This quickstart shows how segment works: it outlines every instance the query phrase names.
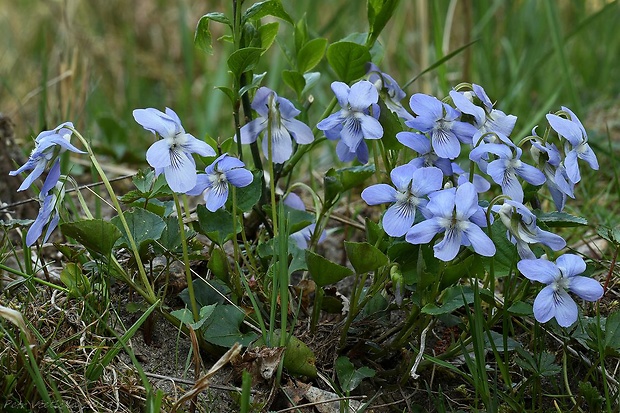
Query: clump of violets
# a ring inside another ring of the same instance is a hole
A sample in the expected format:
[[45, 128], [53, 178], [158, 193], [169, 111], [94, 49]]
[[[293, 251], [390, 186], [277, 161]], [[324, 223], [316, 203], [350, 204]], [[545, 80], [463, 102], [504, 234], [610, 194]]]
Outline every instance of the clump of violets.
[[554, 263], [542, 258], [523, 260], [517, 263], [517, 268], [528, 279], [546, 284], [535, 299], [533, 308], [535, 319], [544, 324], [554, 317], [560, 326], [569, 327], [578, 319], [578, 306], [568, 293], [570, 292], [587, 301], [595, 301], [601, 298], [604, 292], [600, 283], [591, 278], [580, 275], [586, 270], [586, 264], [582, 258], [573, 254], [563, 254]]
[[377, 104], [379, 96], [377, 89], [374, 84], [366, 80], [361, 80], [350, 87], [342, 82], [333, 82], [331, 87], [342, 109], [319, 122], [316, 127], [324, 132], [326, 137], [331, 140], [338, 140], [336, 151], [340, 161], [347, 162], [357, 159], [364, 164], [368, 162], [369, 152], [365, 139], [375, 140], [383, 137], [383, 128], [378, 120], [380, 112]]
[[[540, 228], [537, 223], [537, 216], [524, 203], [533, 199], [525, 199], [523, 181], [537, 188], [546, 184], [559, 211], [563, 209], [567, 197], [574, 197], [574, 187], [581, 179], [578, 160], [583, 160], [593, 169], [598, 169], [598, 160], [589, 145], [585, 129], [575, 114], [565, 107], [558, 113], [546, 115], [549, 125], [563, 142], [563, 153], [548, 139], [552, 136], [547, 131], [542, 138], [534, 132], [516, 146], [510, 137], [517, 119], [495, 108], [483, 88], [475, 85], [463, 85], [469, 90], [449, 92], [452, 104], [424, 94], [414, 94], [409, 101], [415, 117], [404, 122], [415, 131], [398, 132], [395, 137], [403, 145], [414, 150], [418, 154], [405, 165], [395, 167], [391, 174], [393, 186], [382, 183], [372, 185], [362, 191], [361, 197], [370, 205], [391, 203], [383, 217], [383, 228], [390, 237], [404, 236], [407, 242], [417, 245], [433, 243], [434, 257], [447, 263], [457, 257], [462, 246], [469, 247], [477, 254], [490, 257], [496, 254], [495, 243], [482, 228], [493, 222], [493, 217], [499, 217], [507, 230], [507, 237], [514, 244], [519, 258], [518, 268], [526, 278], [547, 284], [536, 298], [534, 304], [534, 315], [540, 323], [556, 318], [561, 326], [569, 326], [577, 320], [578, 308], [568, 291], [590, 302], [602, 297], [603, 289], [597, 281], [579, 275], [586, 270], [582, 258], [569, 254], [562, 255], [555, 263], [537, 257], [531, 246], [539, 244], [554, 251], [560, 251], [566, 247], [566, 242], [562, 237]], [[490, 181], [473, 171], [466, 172], [458, 163], [462, 143], [468, 145], [471, 167], [475, 167], [500, 187], [503, 195], [491, 202], [504, 201], [499, 205], [493, 205], [490, 211], [480, 205], [478, 197], [491, 189]], [[524, 144], [530, 142], [534, 167], [522, 158]], [[375, 68], [371, 75], [377, 84], [391, 80]], [[423, 172], [425, 191], [413, 188]], [[403, 97], [395, 90], [393, 94], [399, 102]], [[421, 219], [415, 219], [417, 209], [422, 213]], [[442, 181], [446, 181], [445, 187], [441, 189]]]
[[162, 138], [151, 145], [148, 149], [146, 155], [147, 162], [155, 169], [156, 176], [163, 173], [171, 190], [177, 193], [185, 193], [193, 188], [197, 181], [196, 164], [192, 154], [196, 153], [202, 156], [208, 157], [217, 155], [214, 149], [206, 143], [185, 132], [180, 120], [176, 113], [171, 108], [166, 108], [165, 113], [153, 108], [137, 109], [133, 111], [133, 117], [143, 128]]
[[245, 168], [245, 164], [237, 158], [224, 154], [216, 159], [213, 163], [206, 167], [205, 174], [198, 174], [196, 185], [185, 194], [197, 196], [202, 194], [206, 203], [206, 207], [209, 211], [214, 212], [223, 207], [228, 198], [230, 184], [236, 187], [244, 187], [249, 185], [253, 180], [253, 176], [251, 172]]
[[[260, 116], [244, 125], [240, 131], [241, 144], [250, 144], [256, 141], [259, 135], [263, 133], [262, 149], [265, 156], [276, 164], [281, 164], [290, 159], [293, 153], [293, 138], [297, 144], [309, 144], [313, 142], [314, 136], [310, 128], [304, 123], [294, 118], [301, 113], [289, 100], [279, 96], [272, 90], [266, 87], [262, 87], [257, 90], [251, 106]], [[271, 154], [269, 150], [269, 135], [271, 139]]]
[[48, 175], [45, 186], [50, 188], [54, 186], [60, 175], [60, 161], [59, 156], [67, 150], [75, 153], [84, 154], [85, 152], [80, 150], [70, 143], [73, 125], [71, 122], [64, 122], [52, 130], [44, 131], [39, 134], [35, 140], [35, 147], [31, 153], [27, 162], [22, 166], [16, 170], [10, 171], [9, 175], [14, 176], [26, 171], [32, 171], [24, 180], [18, 189], [20, 191], [27, 189], [35, 180], [41, 176], [49, 166], [51, 170], [58, 169], [57, 173], [50, 174], [56, 177], [55, 181], [51, 182]]
[[406, 164], [393, 169], [390, 174], [394, 187], [386, 184], [376, 184], [364, 189], [361, 196], [368, 205], [374, 205], [388, 203], [392, 204], [385, 213], [382, 221], [384, 230], [389, 236], [398, 237], [405, 235], [413, 225], [418, 209], [424, 214], [425, 208], [428, 202], [426, 195], [441, 189], [443, 181], [443, 173], [439, 168], [429, 167], [417, 168], [411, 164]]

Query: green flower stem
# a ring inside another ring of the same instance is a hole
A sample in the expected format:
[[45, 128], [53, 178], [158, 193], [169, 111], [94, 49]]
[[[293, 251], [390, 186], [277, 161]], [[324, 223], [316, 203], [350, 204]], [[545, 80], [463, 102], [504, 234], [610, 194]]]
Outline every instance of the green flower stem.
[[346, 336], [349, 328], [360, 312], [368, 303], [371, 299], [383, 289], [389, 279], [390, 266], [383, 266], [383, 267], [376, 269], [374, 273], [376, 279], [367, 291], [363, 299], [359, 300], [364, 290], [368, 273], [364, 273], [360, 278], [356, 274], [356, 279], [351, 296], [349, 312], [341, 333], [339, 347], [342, 348], [346, 343]]
[[31, 276], [27, 274], [17, 270], [4, 265], [0, 263], [0, 270], [2, 270], [24, 278], [27, 280], [31, 280], [35, 282], [46, 286], [66, 293], [70, 293], [70, 290], [34, 276]]
[[[270, 198], [272, 213], [272, 220], [273, 234], [276, 238], [278, 234], [277, 217], [275, 194], [275, 187], [276, 185], [274, 173], [273, 158], [273, 150], [272, 133], [273, 121], [271, 112], [269, 112], [267, 129], [268, 149], [268, 169], [270, 180]], [[273, 95], [270, 95], [269, 108], [272, 104]]]
[[193, 316], [195, 322], [199, 321], [200, 317], [194, 291], [193, 283], [189, 261], [186, 233], [185, 232], [183, 218], [183, 211], [181, 207], [178, 195], [173, 192], [173, 196], [175, 203], [181, 239], [183, 259], [190, 303]]
[[[246, 123], [252, 120], [252, 110], [248, 91], [241, 96], [241, 105], [242, 105]], [[263, 171], [263, 167], [258, 146], [257, 140], [256, 140], [250, 144], [251, 153], [255, 168], [255, 169]], [[247, 73], [242, 73], [240, 78], [240, 82], [239, 84], [240, 88], [239, 90], [247, 85]], [[237, 140], [240, 142], [240, 133]]]
[[99, 174], [104, 185], [118, 214], [119, 219], [122, 225], [130, 244], [130, 247], [134, 255], [142, 283], [144, 286], [146, 295], [154, 302], [155, 298], [156, 297], [147, 275], [139, 253], [139, 250], [134, 238], [131, 233], [128, 225], [117, 197], [105, 173], [97, 160], [91, 147], [85, 138], [75, 129], [69, 126], [65, 126], [71, 130], [82, 143], [86, 149], [93, 165]]
[[287, 217], [284, 216], [283, 204], [281, 202], [279, 205], [280, 230], [278, 250], [278, 267], [279, 289], [281, 314], [280, 327], [281, 330], [279, 346], [286, 346], [288, 317], [289, 298], [288, 285], [289, 285], [288, 270], [288, 238]]
[[[379, 160], [379, 144], [376, 140], [374, 141], [373, 142], [373, 155], [375, 167], [375, 173], [378, 184], [384, 182], [382, 177], [381, 174], [381, 170]], [[386, 167], [387, 169], [387, 164]]]
[[[242, 278], [241, 270], [238, 264], [234, 269], [235, 279], [231, 281], [235, 288], [237, 296], [240, 297], [243, 295], [243, 291], [240, 279]], [[232, 195], [232, 209], [233, 229], [233, 233], [236, 234], [237, 223], [237, 206], [236, 187], [233, 185], [231, 185]], [[233, 254], [235, 263], [240, 263], [241, 261], [240, 257], [241, 257], [236, 235], [233, 238]], [[241, 215], [241, 232], [244, 233], [243, 220], [243, 215]]]

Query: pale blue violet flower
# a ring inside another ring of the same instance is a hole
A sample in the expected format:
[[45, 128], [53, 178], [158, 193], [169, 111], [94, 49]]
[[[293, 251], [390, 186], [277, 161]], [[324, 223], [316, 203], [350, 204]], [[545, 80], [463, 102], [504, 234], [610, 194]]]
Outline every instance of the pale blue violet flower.
[[[472, 116], [477, 131], [473, 136], [473, 144], [477, 146], [481, 137], [486, 143], [500, 143], [493, 138], [496, 136], [503, 142], [511, 146], [514, 146], [509, 137], [516, 123], [517, 117], [513, 115], [507, 115], [500, 110], [494, 108], [484, 89], [480, 85], [472, 84], [473, 92], [467, 92], [461, 93], [454, 90], [450, 92], [450, 96], [454, 104], [461, 112]], [[475, 97], [483, 106], [477, 106], [473, 101]]]
[[[240, 131], [241, 144], [249, 144], [255, 142], [260, 134], [271, 125], [271, 131], [267, 130], [262, 141], [262, 150], [266, 157], [271, 159], [273, 163], [282, 164], [292, 156], [293, 150], [292, 138], [299, 144], [308, 144], [313, 142], [314, 138], [312, 131], [307, 125], [294, 118], [301, 113], [289, 100], [278, 96], [273, 90], [261, 86], [257, 91], [251, 106], [260, 116], [243, 126]], [[271, 133], [272, 151], [270, 156], [268, 148], [269, 141], [266, 137]]]
[[545, 259], [539, 259], [523, 260], [517, 263], [518, 270], [528, 279], [546, 284], [534, 300], [533, 310], [535, 319], [544, 324], [555, 317], [559, 325], [563, 327], [570, 327], [578, 318], [578, 306], [568, 293], [569, 291], [587, 301], [595, 301], [601, 298], [604, 292], [600, 283], [591, 278], [579, 275], [586, 271], [586, 264], [581, 257], [571, 254], [566, 254], [561, 256], [553, 263]]
[[26, 242], [27, 246], [32, 246], [43, 233], [44, 228], [48, 226], [43, 239], [43, 243], [47, 242], [51, 234], [58, 225], [60, 218], [58, 208], [64, 197], [65, 192], [64, 189], [65, 181], [59, 180], [59, 176], [55, 178], [54, 186], [45, 192], [41, 191], [39, 195], [40, 204], [41, 204], [37, 217], [29, 229], [26, 236]]
[[414, 118], [403, 106], [400, 102], [406, 97], [405, 93], [391, 76], [383, 72], [374, 63], [368, 63], [368, 80], [375, 85], [387, 108], [401, 118], [405, 120], [410, 120]]
[[434, 256], [443, 261], [449, 261], [456, 257], [461, 246], [471, 246], [476, 253], [485, 256], [493, 256], [496, 251], [494, 243], [481, 228], [487, 225], [485, 212], [478, 204], [478, 195], [473, 184], [467, 182], [456, 188], [451, 188], [440, 190], [429, 195], [430, 200], [425, 207], [430, 214], [430, 218], [415, 225], [407, 232], [405, 239], [412, 244], [428, 244], [438, 233], [445, 233], [443, 239], [434, 246]]
[[147, 161], [155, 170], [156, 176], [163, 172], [171, 190], [178, 193], [185, 193], [196, 185], [196, 164], [192, 154], [196, 153], [206, 157], [217, 155], [214, 149], [206, 143], [185, 132], [180, 120], [176, 113], [168, 107], [165, 113], [153, 108], [146, 109], [137, 109], [133, 111], [133, 117], [143, 128], [163, 138], [152, 144], [147, 151], [146, 156]]
[[352, 161], [357, 157], [361, 163], [367, 163], [369, 154], [365, 139], [380, 139], [383, 135], [383, 128], [378, 120], [379, 114], [379, 108], [377, 104], [379, 96], [376, 87], [369, 81], [361, 80], [350, 87], [342, 82], [332, 82], [331, 87], [342, 109], [319, 122], [316, 127], [324, 132], [326, 137], [331, 140], [339, 140], [336, 150], [340, 160], [344, 162]]
[[576, 115], [568, 108], [562, 106], [562, 111], [568, 115], [570, 119], [567, 119], [554, 114], [547, 114], [546, 117], [552, 129], [556, 131], [559, 135], [567, 140], [565, 147], [565, 158], [564, 163], [569, 178], [572, 183], [577, 183], [581, 180], [580, 172], [577, 160], [578, 158], [586, 161], [592, 169], [598, 170], [599, 168], [597, 157], [588, 144], [588, 138], [585, 130], [582, 124]]
[[430, 136], [432, 148], [437, 155], [442, 158], [454, 159], [459, 156], [461, 149], [460, 142], [471, 144], [473, 135], [478, 131], [473, 125], [459, 120], [461, 113], [457, 110], [439, 100], [435, 97], [419, 93], [413, 95], [410, 99], [410, 106], [412, 110], [417, 116], [413, 119], [405, 122], [406, 125], [421, 132]]
[[474, 148], [470, 153], [470, 159], [478, 164], [488, 152], [497, 155], [498, 159], [492, 161], [486, 166], [486, 171], [496, 183], [500, 185], [502, 189], [502, 193], [509, 196], [512, 200], [523, 203], [524, 191], [517, 177], [520, 177], [532, 185], [542, 185], [546, 180], [545, 175], [538, 169], [520, 160], [522, 150], [518, 147], [512, 147], [502, 144], [483, 144]]
[[[574, 198], [574, 188], [575, 184], [571, 181], [564, 165], [561, 161], [561, 155], [559, 149], [552, 143], [547, 142], [543, 143], [537, 139], [533, 139], [531, 142], [530, 152], [533, 158], [546, 177], [546, 185], [551, 195], [557, 210], [562, 211], [566, 202], [567, 196]], [[532, 136], [537, 136], [534, 130]]]
[[[72, 122], [65, 122], [56, 127], [55, 129], [41, 132], [35, 140], [35, 147], [31, 153], [27, 162], [17, 170], [10, 171], [9, 175], [14, 176], [25, 171], [32, 171], [25, 179], [17, 190], [20, 191], [27, 189], [34, 181], [42, 175], [45, 170], [50, 164], [55, 165], [59, 162], [59, 155], [67, 150], [77, 153], [84, 154], [85, 152], [78, 149], [69, 142], [72, 134], [72, 130], [66, 127], [73, 127]], [[54, 186], [55, 182], [49, 184], [50, 188]]]
[[543, 230], [537, 226], [536, 217], [530, 210], [521, 203], [510, 200], [505, 200], [502, 206], [494, 206], [493, 210], [497, 212], [502, 222], [506, 227], [508, 231], [508, 239], [516, 245], [518, 253], [521, 259], [535, 259], [536, 257], [530, 248], [529, 244], [540, 243], [547, 246], [557, 252], [566, 246], [566, 241], [559, 235]]
[[435, 167], [425, 167], [417, 169], [412, 164], [406, 164], [393, 169], [390, 174], [394, 187], [386, 184], [378, 184], [372, 185], [362, 191], [361, 196], [367, 204], [374, 205], [385, 203], [392, 203], [385, 213], [382, 220], [383, 228], [388, 235], [394, 237], [403, 236], [413, 226], [418, 209], [425, 215], [424, 208], [428, 202], [426, 196], [430, 193], [441, 190], [443, 181], [443, 174], [441, 170]]
[[409, 163], [413, 165], [417, 168], [428, 166], [435, 166], [442, 170], [442, 171], [445, 176], [453, 176], [452, 163], [449, 158], [440, 158], [433, 150], [429, 138], [425, 135], [418, 133], [404, 131], [396, 134], [397, 140], [402, 144], [418, 153], [418, 157], [412, 159]]
[[[311, 223], [311, 224], [298, 231], [290, 234], [290, 237], [300, 249], [307, 249], [314, 233], [316, 229], [316, 223]], [[303, 211], [307, 210], [301, 198], [295, 193], [292, 192], [287, 195], [283, 201], [283, 203], [291, 208]], [[320, 243], [324, 241], [326, 237], [326, 232], [323, 231], [316, 243]]]
[[240, 160], [227, 154], [223, 154], [216, 159], [213, 163], [206, 167], [205, 174], [198, 174], [196, 185], [185, 193], [195, 196], [203, 194], [206, 203], [206, 207], [209, 211], [213, 212], [223, 207], [228, 198], [229, 188], [229, 183], [236, 187], [244, 187], [249, 185], [253, 180], [253, 176], [251, 172], [245, 168], [245, 164]]

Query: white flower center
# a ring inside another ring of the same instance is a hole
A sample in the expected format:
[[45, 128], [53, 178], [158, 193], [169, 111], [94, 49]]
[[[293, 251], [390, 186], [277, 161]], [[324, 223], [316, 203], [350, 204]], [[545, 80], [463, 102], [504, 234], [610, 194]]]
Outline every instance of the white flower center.
[[181, 151], [185, 144], [187, 143], [188, 139], [187, 134], [183, 133], [177, 133], [176, 135], [170, 136], [164, 138], [170, 149], [170, 150], [177, 151]]
[[521, 167], [522, 165], [522, 161], [519, 159], [512, 158], [514, 159], [505, 160], [505, 165], [507, 170], [512, 171]]

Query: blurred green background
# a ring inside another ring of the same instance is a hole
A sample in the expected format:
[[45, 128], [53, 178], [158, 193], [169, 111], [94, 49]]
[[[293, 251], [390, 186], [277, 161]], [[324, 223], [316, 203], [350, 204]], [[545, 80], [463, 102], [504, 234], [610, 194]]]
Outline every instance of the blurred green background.
[[[179, 114], [187, 130], [197, 136], [207, 134], [223, 140], [234, 133], [229, 101], [214, 86], [231, 84], [225, 62], [232, 45], [216, 40], [227, 33], [224, 26], [212, 22], [214, 55], [207, 55], [193, 45], [194, 28], [202, 15], [216, 10], [230, 15], [232, 1], [103, 0], [0, 0], [0, 112], [11, 117], [27, 152], [32, 144], [28, 141], [40, 131], [69, 119], [95, 142], [98, 151], [117, 163], [144, 163], [144, 152], [151, 139], [131, 117], [133, 108], [170, 106]], [[517, 131], [526, 133], [548, 113], [567, 105], [584, 119], [595, 119], [585, 127], [603, 130], [617, 126], [617, 99], [620, 87], [617, 75], [620, 57], [620, 37], [615, 26], [620, 19], [620, 6], [615, 2], [596, 1], [496, 0], [460, 1], [403, 1], [379, 39], [385, 51], [380, 67], [404, 84], [439, 59], [473, 41], [472, 45], [443, 65], [416, 80], [406, 89], [407, 94], [422, 92], [445, 96], [450, 88], [463, 81], [480, 83], [502, 111], [518, 114]], [[325, 37], [332, 43], [353, 32], [367, 31], [365, 2], [358, 0], [283, 0], [284, 7], [295, 21], [306, 15], [311, 37]], [[291, 99], [295, 95], [281, 83], [280, 72], [289, 67], [283, 49], [292, 48], [292, 29], [281, 21], [279, 42], [264, 56], [256, 72], [268, 71], [265, 83]], [[312, 93], [316, 102], [310, 113], [311, 123], [316, 122], [330, 96], [329, 83], [335, 79], [324, 61], [318, 68], [324, 75]]]

